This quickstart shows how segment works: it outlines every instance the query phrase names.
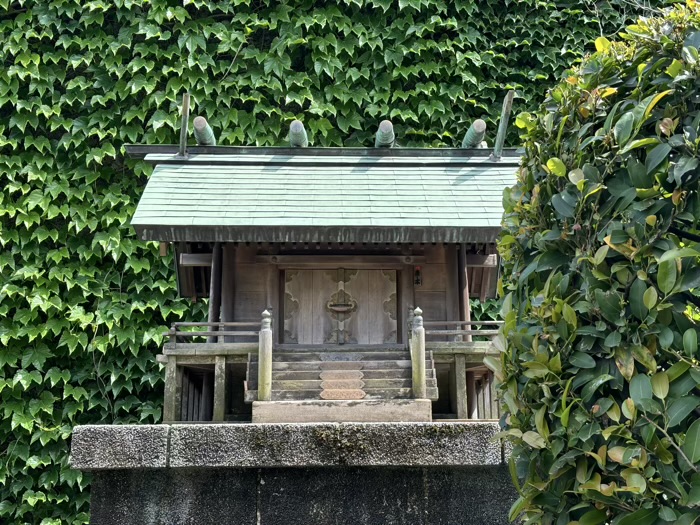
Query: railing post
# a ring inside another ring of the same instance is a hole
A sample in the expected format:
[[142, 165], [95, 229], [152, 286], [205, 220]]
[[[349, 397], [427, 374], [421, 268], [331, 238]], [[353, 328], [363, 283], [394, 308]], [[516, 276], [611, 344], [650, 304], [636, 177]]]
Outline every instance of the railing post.
[[413, 397], [417, 399], [426, 399], [426, 393], [425, 338], [425, 330], [423, 323], [422, 310], [417, 307], [414, 311], [413, 326], [411, 342], [412, 376]]
[[265, 310], [262, 315], [261, 329], [259, 333], [258, 379], [258, 401], [271, 401], [272, 366], [272, 340], [271, 315], [269, 311]]
[[410, 351], [412, 341], [411, 340], [413, 331], [414, 311], [414, 307], [412, 306], [408, 307], [407, 323], [407, 328], [408, 346]]

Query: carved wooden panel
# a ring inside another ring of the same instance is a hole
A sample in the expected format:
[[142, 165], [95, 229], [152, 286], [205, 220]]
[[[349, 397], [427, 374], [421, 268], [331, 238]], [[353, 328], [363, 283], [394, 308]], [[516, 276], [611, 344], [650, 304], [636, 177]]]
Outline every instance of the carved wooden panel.
[[397, 317], [396, 270], [333, 269], [329, 270], [289, 270], [285, 272], [284, 315], [284, 343], [315, 344], [372, 344], [393, 343], [397, 341]]

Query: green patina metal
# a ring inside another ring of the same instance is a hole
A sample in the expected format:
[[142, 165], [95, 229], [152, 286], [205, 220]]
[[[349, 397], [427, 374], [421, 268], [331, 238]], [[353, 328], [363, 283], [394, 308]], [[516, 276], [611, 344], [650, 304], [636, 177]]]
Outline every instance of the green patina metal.
[[395, 141], [395, 136], [394, 132], [393, 125], [390, 120], [383, 120], [380, 124], [376, 133], [375, 140], [375, 147], [380, 147], [389, 148], [394, 147]]
[[290, 146], [295, 147], [308, 147], [308, 136], [304, 126], [302, 122], [298, 120], [295, 120], [290, 124], [289, 137]]
[[203, 116], [197, 116], [193, 122], [195, 139], [199, 145], [208, 146], [216, 146], [216, 137], [211, 127]]
[[486, 129], [486, 125], [485, 121], [481, 119], [476, 119], [471, 125], [465, 134], [462, 144], [462, 148], [474, 148], [480, 146], [485, 137]]
[[422, 155], [419, 149], [412, 156], [373, 154], [369, 151], [328, 155], [313, 148], [297, 149], [249, 148], [239, 154], [190, 154], [187, 159], [179, 159], [171, 154], [148, 154], [145, 159], [156, 164], [132, 221], [141, 239], [166, 241], [195, 240], [280, 242], [490, 242], [500, 226], [502, 211], [501, 196], [504, 188], [513, 184], [519, 156], [510, 156], [496, 163], [482, 156], [448, 155]]

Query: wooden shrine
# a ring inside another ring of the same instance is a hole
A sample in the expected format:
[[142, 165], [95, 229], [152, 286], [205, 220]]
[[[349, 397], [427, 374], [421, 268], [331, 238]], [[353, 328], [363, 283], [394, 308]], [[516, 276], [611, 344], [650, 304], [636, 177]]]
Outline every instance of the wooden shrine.
[[[492, 376], [483, 363], [484, 356], [495, 352], [491, 342], [498, 322], [471, 321], [470, 300], [494, 298], [499, 266], [494, 243], [500, 229], [502, 189], [513, 184], [519, 159], [513, 151], [481, 148], [431, 149], [395, 148], [391, 123], [380, 125], [375, 148], [308, 148], [304, 126], [296, 120], [290, 131], [290, 147], [274, 148], [216, 146], [205, 119], [194, 119], [198, 146], [128, 146], [127, 153], [155, 165], [132, 222], [140, 239], [160, 242], [163, 254], [172, 249], [180, 295], [209, 302], [208, 320], [172, 325], [159, 358], [166, 368], [164, 421], [243, 421], [266, 422], [363, 421], [429, 421], [434, 418], [493, 419], [498, 417]], [[465, 138], [466, 147], [480, 144], [484, 128], [474, 124]]]

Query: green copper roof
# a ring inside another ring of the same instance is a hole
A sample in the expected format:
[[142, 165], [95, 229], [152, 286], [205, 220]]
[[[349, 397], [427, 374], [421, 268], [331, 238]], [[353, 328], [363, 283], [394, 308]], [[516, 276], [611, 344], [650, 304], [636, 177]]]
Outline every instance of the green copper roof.
[[500, 228], [503, 189], [514, 184], [518, 157], [509, 157], [494, 163], [486, 157], [399, 155], [313, 155], [306, 149], [297, 154], [274, 154], [264, 150], [259, 154], [218, 155], [197, 153], [184, 160], [169, 154], [149, 154], [145, 158], [156, 165], [131, 222], [142, 239], [168, 241], [311, 242], [492, 242]]

